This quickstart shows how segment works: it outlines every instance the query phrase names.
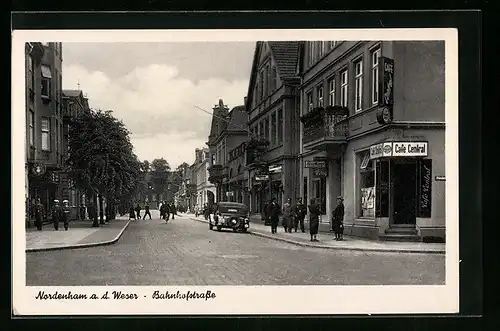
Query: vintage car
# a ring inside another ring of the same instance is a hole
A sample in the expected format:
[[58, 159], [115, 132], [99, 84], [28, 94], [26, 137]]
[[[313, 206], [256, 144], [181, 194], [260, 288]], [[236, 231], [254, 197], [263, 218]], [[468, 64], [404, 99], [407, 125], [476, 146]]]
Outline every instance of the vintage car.
[[218, 231], [220, 231], [224, 228], [231, 228], [235, 232], [241, 231], [242, 232], [247, 232], [249, 225], [248, 209], [246, 205], [241, 203], [231, 202], [219, 202], [215, 214], [209, 218], [209, 229], [212, 230], [215, 226]]

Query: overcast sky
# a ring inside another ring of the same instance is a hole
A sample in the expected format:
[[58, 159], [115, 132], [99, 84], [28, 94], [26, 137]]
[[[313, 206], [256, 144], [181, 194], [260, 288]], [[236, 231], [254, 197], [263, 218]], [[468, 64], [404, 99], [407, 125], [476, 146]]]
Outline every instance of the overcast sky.
[[211, 116], [193, 107], [197, 106], [211, 112], [220, 97], [231, 108], [243, 104], [247, 91], [255, 44], [254, 42], [234, 43], [196, 42], [198, 43], [63, 43], [63, 89], [77, 89], [80, 82], [80, 89], [87, 95], [91, 108], [113, 110], [115, 117], [122, 119], [131, 132], [131, 138], [136, 153], [141, 160], [164, 157], [173, 169], [183, 162], [193, 163], [194, 159], [194, 148], [204, 147], [210, 130]]

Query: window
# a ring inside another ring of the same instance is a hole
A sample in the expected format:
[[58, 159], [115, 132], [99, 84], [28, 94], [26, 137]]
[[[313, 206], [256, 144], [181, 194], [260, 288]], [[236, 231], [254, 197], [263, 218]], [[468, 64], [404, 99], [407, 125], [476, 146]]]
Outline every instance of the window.
[[267, 140], [269, 140], [269, 118], [267, 117], [264, 121], [264, 138]]
[[48, 42], [41, 42], [42, 45], [45, 46], [49, 47], [50, 45], [50, 43]]
[[374, 217], [375, 207], [375, 173], [373, 167], [373, 162], [370, 158], [370, 152], [366, 152], [364, 153], [358, 154], [361, 163], [359, 173], [360, 201], [359, 199], [358, 215], [361, 217]]
[[337, 41], [330, 41], [329, 44], [329, 49], [333, 49], [338, 43]]
[[321, 85], [317, 87], [317, 93], [318, 103], [318, 107], [324, 107], [324, 99], [323, 86]]
[[315, 60], [315, 42], [312, 42], [312, 41], [308, 43], [309, 45], [309, 50], [308, 59], [309, 67], [310, 65], [311, 67]]
[[34, 114], [32, 110], [30, 109], [28, 113], [29, 115], [28, 119], [29, 127], [29, 142], [30, 146], [34, 146]]
[[34, 74], [34, 68], [33, 59], [30, 54], [27, 57], [28, 75], [28, 82], [27, 86], [31, 89], [32, 92], [34, 92], [34, 81], [35, 83]]
[[47, 151], [51, 150], [50, 149], [50, 119], [46, 117], [43, 117], [41, 121], [42, 143], [42, 147], [41, 145], [42, 150]]
[[362, 110], [362, 98], [363, 82], [362, 78], [363, 74], [363, 64], [362, 60], [359, 60], [359, 61], [355, 63], [355, 110], [358, 111]]
[[326, 54], [327, 48], [327, 43], [329, 42], [325, 41], [321, 41], [319, 45], [319, 56], [321, 57]]
[[341, 106], [346, 107], [348, 106], [348, 70], [344, 70], [341, 74], [341, 98], [340, 103], [341, 101]]
[[259, 100], [263, 100], [264, 94], [264, 75], [262, 70], [260, 73], [259, 91]]
[[260, 138], [264, 138], [265, 136], [264, 121], [261, 121], [259, 124], [259, 136]]
[[309, 113], [313, 108], [314, 107], [313, 100], [312, 91], [309, 91], [306, 95], [307, 109]]
[[271, 69], [271, 91], [275, 91], [277, 87], [277, 73], [276, 68], [274, 65]]
[[280, 108], [277, 112], [277, 144], [280, 145], [283, 143], [283, 110], [281, 109]]
[[379, 73], [378, 64], [379, 66], [380, 49], [376, 49], [378, 50], [373, 51], [371, 55], [372, 73], [371, 77], [372, 87], [371, 89], [372, 93], [372, 104], [377, 104], [378, 102], [378, 92], [379, 94], [378, 87]]
[[275, 146], [277, 142], [276, 139], [276, 131], [277, 127], [276, 122], [276, 113], [273, 113], [271, 116], [271, 142], [270, 142], [272, 146]]
[[331, 78], [328, 83], [329, 91], [329, 96], [328, 105], [333, 106], [335, 105], [335, 78]]
[[41, 68], [42, 72], [42, 76], [41, 95], [44, 97], [50, 97], [51, 89], [51, 78], [52, 78], [50, 66], [42, 65]]
[[268, 68], [266, 65], [263, 70], [263, 94], [265, 98], [269, 93], [268, 94], [269, 86], [268, 72]]

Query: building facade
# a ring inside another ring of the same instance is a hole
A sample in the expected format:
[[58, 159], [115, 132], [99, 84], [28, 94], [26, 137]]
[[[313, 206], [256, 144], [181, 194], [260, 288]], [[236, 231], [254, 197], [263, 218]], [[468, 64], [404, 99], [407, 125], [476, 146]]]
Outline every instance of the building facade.
[[64, 160], [62, 141], [62, 128], [63, 124], [61, 111], [62, 95], [62, 43], [34, 43], [26, 43], [25, 50], [26, 110], [26, 161], [25, 165], [26, 189], [27, 225], [29, 226], [33, 217], [33, 208], [36, 198], [40, 198], [45, 210], [50, 210], [54, 199], [61, 199], [62, 191], [60, 184], [60, 172], [63, 168]]
[[244, 141], [229, 151], [227, 167], [228, 167], [227, 190], [230, 194], [227, 195], [227, 201], [243, 203], [248, 206], [250, 205], [250, 196], [248, 192], [248, 180], [245, 169], [246, 155], [246, 141]]
[[372, 238], [400, 240], [421, 240], [426, 237], [445, 237], [445, 182], [434, 179], [445, 175], [445, 125], [444, 42], [434, 41], [417, 42], [397, 41], [319, 41], [315, 42], [304, 42], [301, 53], [301, 70], [302, 82], [300, 94], [301, 100], [301, 172], [300, 189], [304, 197], [320, 199], [323, 206], [323, 222], [329, 222], [336, 203], [335, 196], [344, 196], [346, 234]]
[[194, 171], [196, 178], [196, 203], [198, 207], [202, 208], [205, 204], [212, 205], [217, 202], [216, 197], [216, 189], [215, 185], [210, 182], [209, 179], [210, 156], [208, 148], [201, 148], [195, 150], [195, 162]]
[[250, 197], [249, 201], [251, 213], [256, 214], [262, 213], [266, 201], [274, 198], [282, 205], [287, 198], [295, 199], [299, 196], [298, 185], [300, 168], [299, 159], [300, 146], [299, 123], [300, 112], [298, 100], [298, 89], [300, 85], [300, 79], [298, 70], [299, 42], [257, 42], [254, 55], [246, 105], [250, 133], [247, 145], [246, 168]]
[[210, 178], [217, 188], [217, 201], [235, 201], [235, 197], [240, 197], [242, 201], [243, 192], [246, 192], [246, 183], [243, 183], [244, 179], [244, 165], [233, 170], [236, 161], [241, 159], [243, 152], [238, 150], [248, 138], [248, 115], [244, 106], [236, 106], [230, 112], [221, 99], [218, 104], [214, 109], [214, 115], [212, 119], [212, 123], [210, 135], [207, 143], [211, 155], [210, 160]]

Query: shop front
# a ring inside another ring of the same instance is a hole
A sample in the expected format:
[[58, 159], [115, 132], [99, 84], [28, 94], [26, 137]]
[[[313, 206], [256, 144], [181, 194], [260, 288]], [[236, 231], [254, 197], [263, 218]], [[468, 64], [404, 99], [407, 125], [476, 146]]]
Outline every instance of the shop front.
[[[359, 151], [355, 155], [355, 201], [348, 201], [349, 207], [355, 207], [355, 217], [346, 222], [348, 231], [354, 235], [390, 240], [420, 241], [427, 236], [444, 238], [444, 187], [439, 187], [437, 201], [432, 200], [436, 195], [432, 187], [440, 184], [433, 182], [433, 160], [435, 169], [440, 172], [444, 170], [444, 155], [434, 154], [429, 153], [430, 143], [424, 140], [416, 141], [391, 140], [377, 143]], [[432, 210], [437, 204], [437, 211]]]

